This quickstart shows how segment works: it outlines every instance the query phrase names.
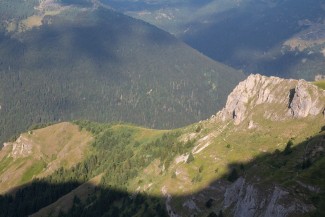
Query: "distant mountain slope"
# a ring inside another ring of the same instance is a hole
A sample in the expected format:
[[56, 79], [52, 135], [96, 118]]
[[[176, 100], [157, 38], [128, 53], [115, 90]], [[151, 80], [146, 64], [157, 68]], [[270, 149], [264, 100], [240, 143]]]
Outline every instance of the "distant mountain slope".
[[[9, 144], [0, 151], [0, 175], [13, 168], [7, 162], [11, 164], [27, 162], [35, 155], [34, 151], [38, 147], [48, 150], [46, 142], [32, 143], [42, 135], [50, 135], [48, 140], [72, 133], [74, 139], [83, 137], [91, 139], [89, 132], [93, 135], [93, 142], [85, 146], [84, 157], [71, 168], [64, 166], [40, 179], [32, 179], [48, 169], [46, 162], [40, 170], [30, 170], [26, 186], [11, 185], [16, 189], [6, 191], [7, 195], [0, 195], [0, 216], [70, 216], [192, 216], [222, 216], [247, 217], [324, 216], [325, 188], [324, 160], [325, 140], [325, 91], [303, 80], [289, 80], [258, 75], [251, 75], [237, 86], [229, 96], [225, 107], [210, 119], [177, 130], [161, 131], [153, 130], [122, 124], [103, 124], [81, 121], [59, 124], [36, 130], [31, 134], [24, 134], [21, 138], [29, 138], [34, 150], [13, 159], [17, 144], [22, 140]], [[66, 140], [55, 144], [50, 148], [69, 147], [69, 139], [65, 136]], [[0, 176], [0, 187], [11, 177], [10, 173], [5, 176]], [[53, 159], [63, 157], [54, 152]], [[52, 136], [53, 131], [57, 132]]]
[[322, 0], [311, 1], [307, 0], [249, 0], [233, 1], [226, 0], [188, 1], [174, 0], [164, 1], [151, 1], [143, 0], [139, 1], [125, 0], [120, 1], [110, 0], [101, 0], [109, 5], [129, 15], [149, 22], [175, 34], [191, 46], [212, 58], [249, 73], [259, 73], [290, 78], [301, 78], [313, 80], [316, 74], [325, 74], [325, 57], [324, 53], [325, 45], [325, 6]]
[[303, 0], [288, 0], [284, 1], [253, 1], [244, 7], [240, 7], [214, 16], [210, 18], [211, 22], [206, 24], [198, 22], [191, 25], [192, 31], [187, 32], [184, 36], [184, 40], [193, 47], [214, 59], [230, 65], [236, 68], [240, 68], [249, 73], [261, 73], [267, 75], [272, 75], [290, 78], [301, 78], [311, 80], [318, 74], [325, 74], [324, 70], [325, 66], [325, 55], [322, 53], [325, 48], [325, 38], [324, 31], [325, 11], [324, 2], [320, 0], [313, 1]]
[[77, 119], [87, 119], [101, 121], [125, 121], [158, 128], [178, 127], [210, 116], [216, 108], [220, 108], [224, 104], [226, 96], [239, 80], [243, 79], [243, 74], [209, 59], [167, 33], [148, 24], [94, 4], [75, 4], [70, 1], [41, 1], [32, 12], [27, 13], [23, 16], [14, 18], [3, 15], [3, 30], [0, 35], [0, 141], [19, 131], [26, 130], [31, 124], [53, 121]]

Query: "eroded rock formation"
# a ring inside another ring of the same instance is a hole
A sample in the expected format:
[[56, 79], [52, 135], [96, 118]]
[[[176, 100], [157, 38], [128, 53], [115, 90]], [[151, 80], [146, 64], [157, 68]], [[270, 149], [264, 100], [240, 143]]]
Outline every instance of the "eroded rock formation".
[[283, 79], [276, 77], [268, 77], [257, 74], [255, 75], [251, 75], [237, 86], [228, 97], [226, 105], [223, 110], [217, 113], [216, 118], [220, 119], [224, 121], [232, 119], [237, 126], [239, 124], [244, 120], [251, 117], [252, 114], [257, 111], [259, 106], [263, 106], [264, 118], [274, 120], [281, 120], [289, 118], [303, 118], [309, 116], [315, 116], [320, 114], [324, 115], [325, 101], [325, 92], [311, 83], [304, 80]]

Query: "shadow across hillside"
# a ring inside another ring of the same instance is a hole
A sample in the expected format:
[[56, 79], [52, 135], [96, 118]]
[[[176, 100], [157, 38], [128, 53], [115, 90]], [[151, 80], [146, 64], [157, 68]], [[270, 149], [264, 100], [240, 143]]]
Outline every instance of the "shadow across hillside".
[[[59, 208], [55, 207], [51, 208], [47, 208], [47, 211], [40, 211], [40, 216], [48, 216], [49, 213], [55, 213], [64, 216], [61, 210], [68, 210], [72, 208], [65, 216], [131, 216], [137, 213], [142, 213], [142, 216], [167, 216], [167, 212], [165, 211], [162, 198], [151, 196], [144, 194], [131, 194], [125, 191], [94, 185], [88, 183], [74, 182], [59, 183], [55, 184], [42, 181], [34, 181], [34, 182], [26, 186], [13, 189], [6, 195], [0, 197], [0, 217], [17, 217], [28, 216], [39, 211], [39, 210], [56, 202]], [[85, 191], [87, 195], [82, 195], [83, 198], [79, 198], [80, 196], [77, 189], [82, 189], [81, 192]], [[98, 198], [94, 198], [97, 194]], [[88, 206], [90, 202], [92, 206]]]
[[[248, 163], [229, 164], [229, 173], [214, 181], [207, 187], [191, 195], [177, 196], [169, 196], [167, 192], [165, 197], [151, 196], [145, 193], [128, 193], [124, 187], [106, 187], [100, 184], [94, 185], [78, 181], [70, 181], [60, 182], [54, 179], [50, 181], [36, 180], [30, 184], [13, 189], [5, 195], [0, 196], [0, 217], [19, 217], [31, 215], [44, 207], [48, 207], [40, 211], [38, 216], [48, 216], [55, 215], [72, 217], [77, 216], [135, 216], [166, 216], [177, 213], [186, 216], [230, 216], [234, 214], [228, 209], [224, 209], [223, 201], [225, 196], [225, 190], [240, 178], [253, 185], [263, 186], [263, 191], [267, 192], [276, 186], [287, 191], [294, 202], [301, 201], [313, 209], [313, 216], [323, 216], [325, 212], [325, 201], [324, 188], [325, 172], [324, 158], [325, 132], [309, 138], [304, 142], [292, 147], [290, 140], [284, 150], [277, 150], [273, 153], [263, 154]], [[192, 201], [192, 206], [184, 205], [186, 201]], [[268, 203], [268, 197], [265, 202]]]
[[40, 27], [28, 28], [21, 32], [0, 33], [0, 143], [8, 141], [10, 137], [24, 131], [33, 124], [80, 119], [105, 122], [114, 121], [125, 121], [153, 128], [171, 128], [180, 127], [208, 117], [224, 104], [227, 96], [238, 82], [244, 78], [243, 74], [215, 62], [203, 56], [168, 33], [142, 21], [131, 18], [115, 11], [99, 7], [94, 10], [83, 10], [72, 7], [57, 15], [45, 16]]

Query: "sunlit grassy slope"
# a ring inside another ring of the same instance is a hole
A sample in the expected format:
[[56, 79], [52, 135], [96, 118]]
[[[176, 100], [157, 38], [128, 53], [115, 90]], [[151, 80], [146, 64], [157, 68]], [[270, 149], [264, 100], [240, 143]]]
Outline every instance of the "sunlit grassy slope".
[[65, 168], [69, 168], [81, 161], [88, 155], [89, 150], [89, 145], [93, 138], [87, 131], [79, 132], [78, 127], [69, 123], [60, 123], [42, 129], [34, 130], [28, 132], [20, 135], [19, 139], [15, 142], [9, 143], [0, 151], [0, 192], [4, 192], [16, 186], [30, 182], [33, 178], [40, 177], [44, 177], [49, 175], [61, 167]]
[[[157, 212], [163, 212], [164, 202], [164, 197], [170, 194], [173, 198], [173, 208], [184, 215], [188, 215], [189, 211], [180, 205], [190, 197], [196, 197], [209, 186], [214, 186], [215, 182], [227, 183], [227, 177], [232, 168], [236, 168], [240, 177], [244, 176], [248, 182], [256, 183], [258, 179], [258, 185], [267, 187], [276, 184], [290, 191], [294, 189], [300, 193], [295, 196], [299, 198], [301, 193], [322, 212], [321, 204], [324, 200], [323, 196], [317, 195], [317, 199], [311, 200], [312, 194], [301, 187], [298, 183], [324, 189], [323, 156], [311, 156], [309, 167], [303, 168], [303, 158], [306, 148], [317, 148], [325, 136], [324, 131], [320, 132], [323, 123], [319, 121], [319, 117], [298, 120], [294, 119], [277, 122], [256, 120], [257, 129], [247, 129], [248, 123], [244, 121], [239, 127], [229, 123], [217, 122], [213, 119], [192, 125], [178, 130], [162, 131], [147, 129], [131, 125], [119, 124], [100, 124], [81, 121], [75, 122], [78, 126], [66, 123], [56, 125], [34, 131], [28, 137], [34, 143], [41, 144], [39, 153], [45, 153], [50, 150], [58, 156], [53, 155], [52, 159], [60, 159], [63, 168], [55, 171], [40, 170], [37, 161], [33, 161], [33, 166], [24, 168], [21, 176], [27, 181], [31, 181], [31, 173], [38, 173], [38, 177], [45, 177], [39, 181], [55, 184], [73, 182], [84, 183], [95, 177], [97, 181], [92, 184], [81, 185], [78, 189], [79, 184], [66, 187], [69, 194], [62, 193], [53, 197], [51, 191], [43, 192], [41, 197], [51, 197], [52, 201], [39, 213], [58, 213], [57, 204], [61, 207], [66, 203], [74, 210], [72, 213], [63, 207], [68, 216], [78, 212], [82, 208], [77, 204], [81, 203], [88, 207], [86, 213], [93, 213], [99, 203], [106, 198], [102, 195], [100, 189], [110, 195], [117, 195], [111, 208], [124, 206], [123, 213], [130, 213], [134, 212], [141, 216], [149, 210], [151, 214]], [[1, 153], [1, 174], [13, 170], [13, 158], [2, 157], [8, 154], [8, 146]], [[121, 195], [148, 195], [148, 202], [135, 205], [139, 202], [126, 200]], [[69, 148], [77, 142], [86, 138], [93, 143], [79, 150]], [[67, 153], [68, 159], [63, 160], [55, 147], [74, 151]], [[286, 155], [284, 150], [289, 140], [293, 142], [290, 153]], [[17, 159], [22, 165], [30, 161], [30, 157]], [[210, 213], [203, 205], [209, 198], [203, 199], [202, 215]], [[34, 213], [44, 206], [35, 205], [35, 209], [29, 210], [29, 214]], [[188, 162], [186, 157], [192, 151], [194, 160]], [[53, 161], [42, 160], [44, 169]], [[75, 159], [77, 151], [84, 153], [83, 157]], [[75, 166], [71, 169], [67, 166], [67, 162]], [[107, 207], [107, 213], [114, 212]], [[86, 186], [98, 186], [94, 189]], [[50, 147], [46, 144], [57, 144]], [[2, 188], [8, 188], [1, 183]], [[80, 197], [81, 202], [75, 198]]]
[[[159, 181], [152, 186], [152, 191], [159, 194], [161, 186], [167, 185], [172, 193], [181, 194], [190, 194], [203, 188], [216, 179], [222, 177], [229, 172], [229, 165], [234, 164], [234, 165], [247, 164], [265, 155], [266, 156], [275, 152], [276, 150], [283, 151], [288, 141], [292, 139], [296, 145], [301, 144], [305, 139], [319, 131], [322, 123], [315, 119], [298, 121], [294, 120], [284, 121], [280, 124], [276, 122], [271, 122], [267, 125], [261, 125], [256, 129], [247, 129], [248, 123], [243, 123], [240, 128], [230, 125], [224, 128], [217, 123], [213, 124], [203, 124], [203, 128], [202, 132], [198, 133], [192, 131], [186, 134], [185, 138], [191, 138], [196, 141], [195, 145], [198, 147], [208, 146], [200, 152], [194, 155], [194, 161], [188, 164], [183, 163], [173, 164], [165, 176], [160, 176], [158, 179], [154, 177], [158, 174], [144, 172], [143, 175], [149, 184], [151, 180]], [[275, 177], [268, 176], [273, 173], [264, 169], [262, 165], [269, 167], [268, 162], [262, 162], [258, 170], [254, 169], [253, 171], [258, 171], [259, 176], [271, 178], [271, 181], [282, 182], [288, 178], [287, 175]], [[174, 172], [179, 173], [176, 179], [172, 177]], [[196, 176], [200, 176], [200, 181], [194, 181]], [[292, 162], [297, 162], [299, 158], [294, 157]], [[154, 171], [155, 162], [150, 167]], [[199, 167], [204, 168], [199, 173]]]
[[321, 81], [316, 81], [312, 83], [319, 87], [325, 90], [325, 80], [319, 80]]

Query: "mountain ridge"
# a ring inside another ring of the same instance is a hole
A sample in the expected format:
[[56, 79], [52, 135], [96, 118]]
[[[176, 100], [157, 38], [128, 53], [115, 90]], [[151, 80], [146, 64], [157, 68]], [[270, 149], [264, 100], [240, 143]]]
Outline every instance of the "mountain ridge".
[[[203, 216], [221, 213], [228, 216], [241, 216], [242, 212], [247, 216], [286, 216], [321, 216], [324, 212], [324, 162], [324, 115], [320, 112], [316, 114], [307, 112], [296, 118], [290, 111], [290, 90], [303, 86], [315, 105], [324, 105], [325, 99], [324, 91], [310, 83], [302, 80], [288, 80], [257, 75], [252, 75], [237, 86], [228, 98], [230, 102], [235, 99], [244, 102], [248, 95], [252, 98], [246, 106], [240, 122], [231, 115], [234, 108], [231, 103], [226, 104], [224, 111], [229, 110], [230, 114], [226, 112], [225, 121], [220, 113], [208, 119], [177, 130], [163, 131], [147, 130], [128, 125], [97, 124], [90, 122], [75, 122], [79, 127], [80, 132], [91, 132], [95, 141], [89, 146], [93, 155], [71, 168], [61, 169], [42, 179], [33, 181], [30, 187], [22, 187], [19, 195], [34, 192], [33, 194], [52, 195], [51, 191], [37, 193], [37, 185], [46, 185], [45, 189], [57, 188], [65, 191], [51, 200], [43, 199], [49, 203], [42, 205], [35, 202], [35, 209], [29, 211], [29, 215], [48, 205], [43, 211], [49, 213], [56, 209], [53, 203], [68, 194], [73, 204], [71, 210], [59, 212], [58, 216], [92, 216], [95, 212], [99, 215], [113, 215], [117, 210], [119, 214], [135, 215], [188, 216], [192, 214]], [[70, 196], [80, 194], [71, 191], [101, 173], [102, 177], [99, 185], [89, 185], [90, 191], [95, 188], [95, 193], [85, 199]], [[243, 91], [247, 87], [256, 87], [256, 91], [247, 92]], [[273, 116], [265, 115], [265, 108], [271, 109]], [[112, 206], [100, 205], [105, 201], [111, 201]], [[1, 203], [6, 204], [5, 199], [0, 196]], [[277, 97], [266, 97], [273, 92]], [[274, 92], [264, 91], [269, 88]], [[18, 198], [13, 202], [20, 203]], [[236, 93], [239, 98], [232, 97]], [[277, 91], [284, 92], [279, 95]]]

